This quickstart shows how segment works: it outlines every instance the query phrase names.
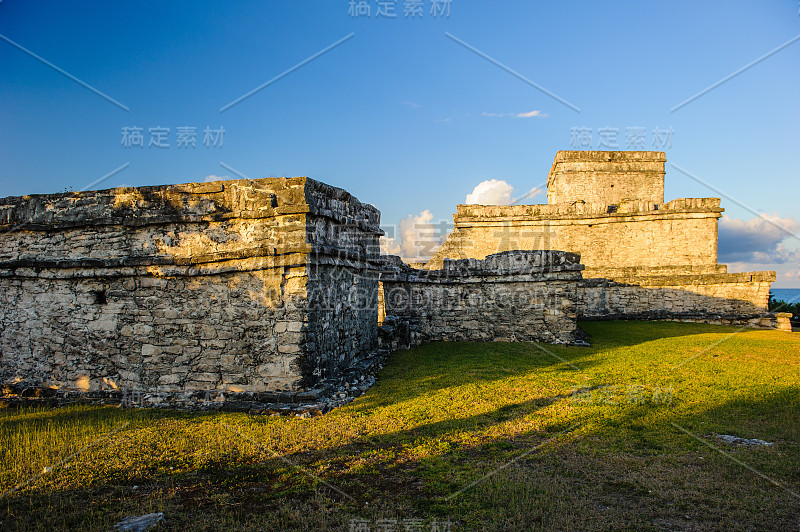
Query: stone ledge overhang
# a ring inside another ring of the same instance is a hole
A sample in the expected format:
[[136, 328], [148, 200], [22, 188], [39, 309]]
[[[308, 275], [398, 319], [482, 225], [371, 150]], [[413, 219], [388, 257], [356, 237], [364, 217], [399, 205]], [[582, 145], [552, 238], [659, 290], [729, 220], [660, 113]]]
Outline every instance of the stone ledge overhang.
[[[232, 219], [255, 219], [276, 217], [286, 215], [309, 214], [332, 219], [341, 224], [353, 226], [362, 231], [379, 235], [383, 234], [379, 227], [381, 213], [374, 206], [362, 203], [345, 190], [305, 177], [230, 180], [205, 183], [136, 187], [124, 187], [92, 191], [31, 195], [0, 198], [0, 231], [49, 231], [82, 227], [115, 225], [129, 227], [136, 227], [174, 223], [199, 223], [220, 222]], [[338, 212], [334, 207], [351, 206], [348, 213]]]
[[643, 265], [637, 266], [609, 267], [589, 267], [584, 270], [584, 278], [609, 278], [607, 279], [642, 277], [687, 275], [727, 274], [727, 264], [710, 264], [670, 265], [648, 266]]
[[454, 216], [455, 227], [470, 227], [476, 225], [487, 225], [509, 223], [550, 221], [556, 223], [562, 222], [571, 224], [580, 223], [607, 223], [694, 217], [706, 218], [710, 217], [719, 218], [724, 209], [720, 207], [721, 198], [681, 198], [659, 205], [642, 202], [623, 202], [615, 212], [608, 212], [608, 206], [590, 204], [579, 202], [568, 204], [544, 204], [507, 206], [465, 205], [461, 204], [457, 206], [457, 212]]
[[285, 249], [276, 253], [277, 248], [270, 246], [186, 257], [151, 256], [129, 257], [118, 259], [79, 259], [49, 260], [27, 259], [7, 261], [0, 261], [0, 278], [16, 277], [43, 278], [82, 278], [144, 276], [179, 277], [213, 275], [235, 272], [274, 270], [279, 273], [286, 268], [306, 268], [317, 265], [343, 266], [376, 276], [384, 265], [379, 259], [342, 248], [323, 247], [315, 248], [307, 244], [299, 248]]
[[507, 282], [561, 280], [580, 280], [584, 265], [580, 264], [580, 253], [548, 250], [533, 250], [531, 251], [509, 251], [492, 254], [481, 260], [473, 259], [445, 260], [442, 268], [437, 270], [416, 269], [404, 264], [400, 258], [395, 256], [384, 256], [384, 265], [380, 280], [399, 282], [424, 283], [430, 282], [441, 283], [461, 283], [480, 282], [489, 278], [494, 282]]
[[611, 278], [596, 277], [592, 278], [584, 278], [580, 283], [581, 287], [633, 286], [649, 287], [670, 286], [706, 285], [736, 283], [766, 282], [770, 283], [776, 281], [776, 271], [757, 271], [755, 272], [676, 275], [647, 275], [615, 276]]

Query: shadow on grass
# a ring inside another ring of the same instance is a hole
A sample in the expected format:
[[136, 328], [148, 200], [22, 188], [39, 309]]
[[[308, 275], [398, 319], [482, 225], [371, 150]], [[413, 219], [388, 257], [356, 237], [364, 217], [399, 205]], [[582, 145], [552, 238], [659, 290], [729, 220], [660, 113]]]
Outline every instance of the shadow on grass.
[[[319, 490], [330, 500], [340, 504], [347, 515], [355, 515], [373, 500], [397, 498], [403, 508], [413, 508], [412, 501], [427, 498], [429, 493], [417, 476], [392, 461], [370, 465], [371, 473], [352, 471], [351, 459], [378, 451], [400, 455], [421, 446], [429, 453], [427, 445], [419, 442], [456, 431], [480, 429], [525, 416], [565, 398], [550, 397], [506, 405], [487, 413], [456, 420], [445, 420], [387, 434], [369, 435], [343, 445], [318, 450], [312, 449], [275, 456], [266, 449], [227, 460], [212, 459], [188, 472], [168, 473], [165, 459], [155, 457], [151, 467], [136, 471], [105, 464], [101, 466], [104, 481], [93, 480], [87, 487], [61, 487], [57, 484], [45, 485], [7, 496], [0, 508], [0, 521], [10, 530], [27, 530], [38, 521], [15, 520], [22, 516], [47, 516], [50, 520], [58, 518], [63, 526], [106, 530], [127, 514], [146, 511], [141, 503], [151, 500], [148, 511], [166, 511], [171, 514], [168, 529], [193, 528], [198, 513], [230, 512], [228, 499], [221, 505], [219, 495], [223, 494], [246, 515], [262, 515], [275, 512], [290, 500], [311, 500]], [[260, 430], [270, 430], [269, 422], [238, 425], [234, 428], [245, 437], [232, 437], [232, 446], [261, 441]], [[441, 450], [432, 447], [431, 457], [402, 462], [420, 471], [434, 467]], [[180, 414], [177, 419], [190, 422], [206, 421], [209, 416], [187, 417]], [[526, 437], [546, 438], [553, 436], [543, 432]], [[449, 443], [445, 454], [453, 453]]]
[[[688, 328], [687, 323], [675, 321], [644, 321], [632, 320], [628, 321], [599, 320], [595, 321], [579, 321], [577, 325], [589, 335], [592, 347], [602, 347], [606, 348], [638, 345], [646, 342], [669, 338], [692, 336], [707, 334], [730, 334], [741, 328], [729, 326], [692, 323]], [[624, 324], [624, 333], [620, 334], [620, 324]]]
[[[796, 491], [800, 491], [800, 393], [797, 386], [728, 390], [729, 382], [720, 380], [719, 396], [676, 395], [674, 404], [577, 405], [566, 391], [574, 368], [523, 343], [486, 345], [442, 343], [394, 354], [375, 388], [358, 401], [326, 416], [309, 420], [258, 418], [236, 415], [158, 412], [158, 420], [187, 425], [199, 442], [229, 423], [245, 437], [230, 432], [224, 456], [212, 453], [188, 470], [169, 473], [170, 458], [159, 455], [160, 445], [169, 445], [168, 434], [156, 443], [148, 466], [131, 471], [110, 463], [95, 466], [102, 472], [86, 487], [76, 482], [36, 486], [7, 498], [0, 507], [0, 529], [41, 529], [61, 518], [72, 527], [107, 528], [127, 514], [166, 511], [169, 529], [194, 528], [315, 529], [347, 528], [348, 518], [448, 517], [460, 524], [455, 530], [761, 529], [792, 530], [800, 507], [796, 499], [735, 460]], [[503, 403], [471, 415], [465, 402], [462, 416], [426, 422], [432, 406], [423, 400], [440, 390], [473, 387], [480, 393], [497, 380], [521, 378], [538, 371], [546, 380], [562, 378], [559, 392], [524, 400], [514, 397], [512, 385]], [[602, 351], [676, 336], [733, 332], [733, 328], [665, 323], [648, 324], [649, 332], [633, 321], [618, 325], [595, 321], [588, 326], [596, 343], [590, 348], [553, 347], [554, 353], [588, 371], [603, 363]], [[400, 419], [399, 430], [385, 430], [383, 407], [400, 405], [420, 397], [418, 417]], [[776, 442], [769, 448], [726, 447], [709, 436], [718, 433]], [[294, 504], [299, 511], [284, 518], [272, 517]], [[574, 431], [555, 437], [574, 423], [581, 423]], [[722, 449], [736, 461], [709, 447], [705, 442]], [[123, 446], [110, 451], [124, 454], [130, 450]]]
[[380, 393], [370, 394], [360, 400], [355, 408], [363, 412], [397, 403], [445, 388], [469, 384], [485, 384], [538, 371], [562, 372], [572, 374], [589, 371], [604, 363], [602, 354], [611, 349], [634, 346], [671, 338], [710, 334], [714, 335], [735, 333], [738, 328], [722, 326], [674, 322], [614, 321], [580, 322], [581, 327], [591, 336], [591, 346], [581, 347], [534, 343], [519, 343], [499, 342], [489, 343], [431, 342], [410, 350], [399, 351], [392, 354], [378, 381], [377, 388]]
[[[589, 406], [574, 417], [583, 423], [572, 432], [556, 437], [569, 426], [559, 423], [538, 430], [466, 444], [449, 438], [455, 431], [484, 429], [521, 419], [568, 397], [556, 396], [506, 405], [481, 415], [436, 422], [388, 434], [364, 437], [345, 445], [273, 456], [266, 452], [226, 461], [213, 460], [189, 472], [156, 475], [145, 473], [126, 476], [124, 471], [105, 470], [112, 483], [95, 483], [85, 488], [43, 491], [35, 488], [7, 499], [0, 514], [3, 524], [21, 516], [49, 515], [71, 526], [106, 529], [126, 514], [166, 511], [169, 519], [166, 530], [190, 529], [209, 516], [218, 516], [203, 528], [223, 531], [222, 523], [255, 523], [255, 527], [275, 529], [274, 522], [264, 518], [291, 504], [307, 505], [305, 512], [314, 512], [314, 497], [322, 497], [339, 514], [335, 517], [318, 515], [310, 521], [288, 516], [282, 527], [320, 530], [333, 525], [345, 528], [348, 520], [357, 517], [373, 520], [411, 516], [455, 520], [463, 530], [577, 530], [741, 527], [790, 530], [800, 503], [783, 490], [672, 426], [671, 422], [685, 428], [765, 475], [797, 491], [800, 475], [797, 471], [798, 390], [789, 388], [756, 400], [736, 399], [703, 411], [680, 415], [668, 406], [631, 406], [597, 417]], [[776, 441], [773, 448], [726, 447], [707, 436], [715, 431]], [[249, 438], [259, 439], [259, 423], [237, 427]], [[36, 517], [28, 524], [21, 520], [7, 530], [35, 529]]]
[[497, 342], [489, 344], [481, 344], [454, 342], [431, 342], [413, 349], [394, 352], [380, 375], [374, 389], [352, 407], [364, 414], [375, 408], [393, 405], [447, 388], [456, 388], [460, 386], [484, 386], [496, 381], [522, 376], [537, 371], [571, 374], [590, 368], [599, 362], [593, 357], [597, 349], [543, 344]]

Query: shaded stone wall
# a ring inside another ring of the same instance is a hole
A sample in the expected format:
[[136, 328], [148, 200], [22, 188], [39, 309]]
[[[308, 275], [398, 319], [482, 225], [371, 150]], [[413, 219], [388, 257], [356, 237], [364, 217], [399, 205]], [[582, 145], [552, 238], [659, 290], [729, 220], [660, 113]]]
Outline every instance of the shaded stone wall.
[[317, 354], [315, 365], [308, 364], [308, 372], [318, 378], [333, 378], [343, 369], [349, 367], [377, 346], [378, 306], [378, 273], [373, 266], [344, 268], [340, 265], [325, 265], [313, 264], [309, 267], [310, 277], [309, 283], [308, 340]]
[[402, 327], [406, 332], [405, 345], [415, 345], [424, 341], [537, 341], [570, 344], [579, 341], [576, 321], [576, 298], [582, 267], [579, 255], [555, 251], [515, 251], [493, 255], [481, 260], [446, 261], [441, 270], [419, 270], [408, 267], [397, 258], [386, 264], [382, 278], [385, 308], [384, 327]]
[[217, 389], [236, 391], [301, 390], [329, 377], [376, 346], [376, 333], [365, 334], [377, 321], [376, 305], [339, 313], [329, 300], [349, 301], [341, 295], [350, 288], [337, 285], [326, 301], [321, 288], [330, 277], [357, 279], [368, 290], [377, 291], [377, 275], [373, 270], [378, 254], [379, 212], [343, 191], [305, 178], [244, 180], [0, 199], [0, 297], [6, 302], [0, 309], [0, 377], [4, 381], [19, 379], [66, 389], [92, 390], [121, 388], [166, 391]]
[[666, 276], [661, 272], [640, 271], [638, 275], [628, 271], [626, 275], [598, 272], [592, 272], [601, 277], [585, 279], [580, 283], [578, 293], [579, 297], [578, 314], [581, 319], [679, 319], [772, 328], [776, 325], [766, 306], [770, 285], [775, 279], [775, 272], [758, 272], [723, 274], [676, 272]]

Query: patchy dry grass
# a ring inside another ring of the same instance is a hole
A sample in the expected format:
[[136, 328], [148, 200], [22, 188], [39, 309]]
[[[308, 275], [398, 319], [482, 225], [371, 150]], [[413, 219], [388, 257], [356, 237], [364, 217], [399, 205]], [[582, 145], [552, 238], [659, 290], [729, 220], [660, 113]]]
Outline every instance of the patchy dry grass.
[[[800, 526], [800, 334], [773, 331], [734, 332], [732, 328], [676, 323], [600, 322], [582, 324], [592, 336], [592, 348], [502, 343], [489, 344], [437, 343], [393, 354], [374, 388], [355, 402], [322, 417], [307, 419], [91, 407], [0, 411], [0, 530], [107, 530], [125, 516], [161, 511], [167, 516], [160, 530], [347, 530], [360, 524], [376, 531], [382, 519], [398, 528], [417, 523], [423, 529], [469, 530], [799, 530]], [[731, 447], [712, 438], [714, 432], [776, 442], [772, 447]]]

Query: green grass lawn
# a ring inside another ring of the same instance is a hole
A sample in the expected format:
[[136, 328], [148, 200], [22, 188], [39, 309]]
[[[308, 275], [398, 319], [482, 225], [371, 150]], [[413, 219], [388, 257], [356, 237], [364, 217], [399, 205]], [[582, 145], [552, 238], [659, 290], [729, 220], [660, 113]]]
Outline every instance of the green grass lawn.
[[[58, 409], [1, 409], [0, 420], [0, 530], [108, 530], [125, 516], [164, 511], [166, 520], [158, 530], [498, 530], [800, 530], [800, 334], [775, 331], [742, 331], [727, 327], [665, 322], [590, 322], [581, 325], [592, 337], [590, 348], [504, 343], [435, 343], [392, 354], [376, 385], [361, 398], [324, 416], [309, 419], [78, 406]], [[712, 437], [718, 433], [775, 442], [769, 447], [731, 446]]]

